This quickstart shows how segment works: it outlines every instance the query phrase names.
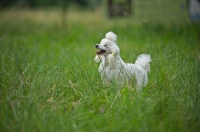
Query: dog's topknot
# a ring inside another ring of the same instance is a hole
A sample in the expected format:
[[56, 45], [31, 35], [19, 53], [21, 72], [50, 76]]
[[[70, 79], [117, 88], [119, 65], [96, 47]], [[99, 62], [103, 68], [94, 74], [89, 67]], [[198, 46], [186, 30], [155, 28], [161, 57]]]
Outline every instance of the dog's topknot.
[[105, 37], [110, 40], [113, 41], [117, 41], [117, 35], [114, 33], [110, 31], [111, 32], [106, 33], [106, 36]]

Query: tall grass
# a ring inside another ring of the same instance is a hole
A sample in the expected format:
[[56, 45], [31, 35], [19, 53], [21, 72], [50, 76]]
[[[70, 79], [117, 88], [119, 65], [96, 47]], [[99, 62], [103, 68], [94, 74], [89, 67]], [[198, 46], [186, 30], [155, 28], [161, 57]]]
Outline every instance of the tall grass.
[[[108, 20], [100, 19], [98, 12], [89, 13], [85, 12], [80, 13], [72, 12], [73, 16], [69, 15], [66, 27], [62, 29], [56, 15], [54, 19], [50, 17], [45, 12], [39, 11], [37, 15], [33, 12], [29, 12], [34, 18], [25, 15], [21, 18], [15, 17], [8, 17], [13, 15], [12, 12], [6, 16], [2, 13], [0, 23], [0, 54], [1, 60], [0, 65], [1, 69], [0, 74], [0, 127], [1, 131], [90, 131], [176, 131], [189, 131], [194, 132], [200, 130], [200, 89], [199, 79], [200, 71], [199, 66], [200, 56], [199, 49], [200, 39], [200, 27], [195, 24], [171, 25], [142, 23], [144, 24], [134, 24], [129, 22], [132, 20]], [[149, 84], [142, 92], [138, 92], [132, 85], [121, 88], [115, 85], [109, 86], [102, 85], [98, 71], [98, 64], [93, 61], [95, 54], [95, 50], [94, 45], [100, 41], [104, 36], [106, 32], [112, 30], [118, 35], [118, 43], [121, 50], [121, 55], [124, 61], [134, 63], [137, 56], [142, 53], [146, 53], [150, 54], [152, 58], [151, 69], [149, 76]], [[90, 19], [86, 20], [82, 16], [88, 14]], [[51, 21], [41, 19], [43, 15]]]

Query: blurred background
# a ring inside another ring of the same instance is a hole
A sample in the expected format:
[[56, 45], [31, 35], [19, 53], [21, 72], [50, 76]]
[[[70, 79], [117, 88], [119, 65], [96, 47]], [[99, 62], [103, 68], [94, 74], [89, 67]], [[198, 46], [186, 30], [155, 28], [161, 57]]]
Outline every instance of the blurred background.
[[[57, 12], [60, 16], [63, 23], [67, 17], [67, 13], [73, 13], [69, 11], [79, 10], [80, 11], [97, 12], [98, 17], [109, 18], [126, 18], [131, 19], [133, 23], [142, 22], [151, 22], [156, 23], [154, 22], [165, 23], [176, 23], [191, 22], [189, 21], [196, 22], [200, 22], [200, 0], [175, 0], [177, 1], [171, 0], [150, 0], [152, 1], [146, 0], [0, 0], [0, 9], [4, 11], [12, 9], [19, 10], [26, 10], [30, 9], [34, 10], [39, 9], [51, 11], [54, 10], [61, 12]], [[48, 17], [45, 15], [46, 19]]]

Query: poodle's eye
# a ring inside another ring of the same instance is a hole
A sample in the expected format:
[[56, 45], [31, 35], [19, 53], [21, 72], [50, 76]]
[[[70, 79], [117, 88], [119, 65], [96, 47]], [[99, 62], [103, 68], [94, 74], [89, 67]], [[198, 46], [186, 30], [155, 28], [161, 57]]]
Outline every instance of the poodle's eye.
[[107, 47], [106, 43], [104, 46]]

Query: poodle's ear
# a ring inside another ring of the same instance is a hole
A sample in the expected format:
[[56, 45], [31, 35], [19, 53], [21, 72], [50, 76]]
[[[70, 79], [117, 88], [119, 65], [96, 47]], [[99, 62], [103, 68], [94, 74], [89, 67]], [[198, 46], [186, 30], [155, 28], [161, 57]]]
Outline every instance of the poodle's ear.
[[119, 47], [114, 43], [111, 48], [110, 51], [111, 49], [112, 55], [117, 56], [115, 55], [119, 55], [120, 51]]
[[100, 63], [100, 58], [97, 54], [94, 59], [94, 61], [98, 63], [99, 61]]
[[115, 53], [114, 52], [111, 54], [109, 54], [108, 62], [109, 62], [110, 67], [114, 67], [115, 65]]

